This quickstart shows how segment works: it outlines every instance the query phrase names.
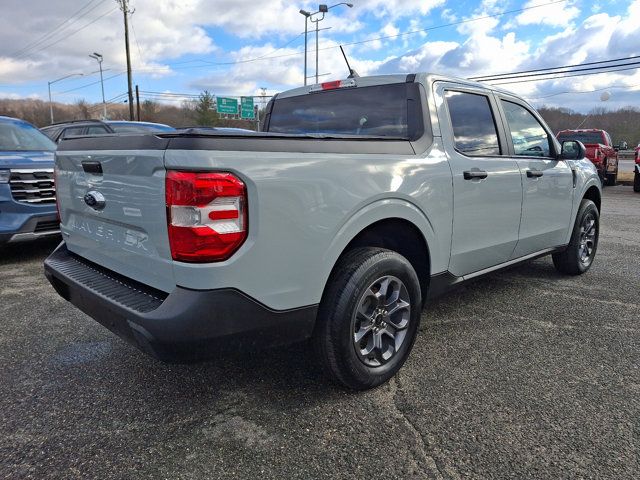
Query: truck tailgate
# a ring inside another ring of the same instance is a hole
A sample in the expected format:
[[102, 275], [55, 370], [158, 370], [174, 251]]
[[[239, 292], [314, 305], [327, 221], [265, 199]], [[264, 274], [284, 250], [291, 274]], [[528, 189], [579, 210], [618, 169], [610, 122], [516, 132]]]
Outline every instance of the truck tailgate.
[[115, 272], [166, 292], [172, 291], [175, 286], [166, 222], [164, 149], [146, 150], [91, 150], [91, 138], [71, 141], [83, 144], [85, 148], [74, 150], [60, 149], [56, 156], [57, 189], [59, 202], [63, 237], [70, 251]]

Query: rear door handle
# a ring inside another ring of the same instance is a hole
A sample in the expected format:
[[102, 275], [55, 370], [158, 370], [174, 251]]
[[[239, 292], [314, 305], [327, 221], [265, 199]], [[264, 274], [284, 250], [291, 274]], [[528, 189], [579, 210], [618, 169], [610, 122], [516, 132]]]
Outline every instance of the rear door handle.
[[488, 174], [486, 171], [478, 170], [471, 170], [469, 171], [465, 171], [463, 172], [463, 176], [465, 180], [482, 179], [483, 179], [487, 178]]
[[535, 169], [531, 169], [533, 170], [527, 170], [527, 177], [530, 178], [536, 178], [541, 177], [543, 176], [543, 172], [539, 170]]

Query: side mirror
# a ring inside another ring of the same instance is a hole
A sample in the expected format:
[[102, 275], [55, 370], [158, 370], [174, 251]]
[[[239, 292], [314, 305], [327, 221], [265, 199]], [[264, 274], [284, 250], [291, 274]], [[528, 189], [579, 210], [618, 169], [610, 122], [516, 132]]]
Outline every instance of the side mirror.
[[581, 159], [586, 157], [586, 148], [581, 142], [572, 140], [562, 141], [562, 145], [560, 159], [563, 160], [574, 160]]

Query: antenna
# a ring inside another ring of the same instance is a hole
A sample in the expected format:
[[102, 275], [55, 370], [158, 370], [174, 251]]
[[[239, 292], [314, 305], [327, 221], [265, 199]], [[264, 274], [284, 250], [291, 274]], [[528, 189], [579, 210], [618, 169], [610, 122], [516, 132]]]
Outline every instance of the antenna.
[[342, 45], [340, 45], [340, 49], [347, 65], [350, 75], [346, 78], [359, 78], [358, 74], [355, 70], [351, 68], [347, 57]]

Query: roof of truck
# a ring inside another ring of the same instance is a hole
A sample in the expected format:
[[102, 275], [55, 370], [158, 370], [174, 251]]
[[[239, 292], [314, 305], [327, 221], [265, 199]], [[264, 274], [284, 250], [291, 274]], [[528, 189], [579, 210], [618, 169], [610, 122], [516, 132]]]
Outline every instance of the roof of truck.
[[[401, 74], [379, 75], [366, 76], [336, 80], [335, 82], [354, 82], [357, 87], [381, 85], [396, 83], [409, 83], [417, 80], [428, 84], [438, 81], [443, 81], [461, 84], [465, 86], [482, 88], [507, 94], [513, 94], [507, 90], [494, 86], [463, 78], [459, 77], [423, 72], [424, 73]], [[277, 94], [277, 98], [284, 98], [307, 94], [308, 93], [321, 90], [323, 85], [334, 82], [322, 82], [319, 84], [313, 84], [295, 88]]]

